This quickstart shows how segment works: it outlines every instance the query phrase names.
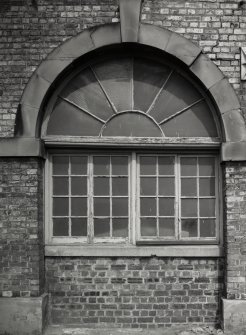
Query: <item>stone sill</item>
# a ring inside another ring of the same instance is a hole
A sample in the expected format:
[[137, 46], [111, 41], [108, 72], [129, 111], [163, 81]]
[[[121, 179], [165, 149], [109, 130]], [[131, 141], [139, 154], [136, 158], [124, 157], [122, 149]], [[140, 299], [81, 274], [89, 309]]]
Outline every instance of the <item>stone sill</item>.
[[99, 246], [67, 245], [51, 245], [45, 245], [45, 256], [57, 257], [64, 256], [68, 256], [105, 257], [151, 257], [155, 256], [160, 257], [190, 257], [194, 258], [201, 257], [224, 257], [224, 252], [222, 246], [218, 245], [173, 245], [151, 246], [108, 246]]

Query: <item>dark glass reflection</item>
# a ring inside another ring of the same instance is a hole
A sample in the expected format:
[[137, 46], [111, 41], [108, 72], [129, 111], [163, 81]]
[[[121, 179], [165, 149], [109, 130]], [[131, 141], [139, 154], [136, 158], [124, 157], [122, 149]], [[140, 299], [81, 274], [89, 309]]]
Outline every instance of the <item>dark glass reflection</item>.
[[68, 218], [54, 218], [53, 221], [53, 236], [57, 237], [60, 236], [68, 236], [69, 234], [69, 222]]
[[155, 236], [157, 235], [156, 218], [141, 218], [141, 236]]
[[122, 218], [113, 218], [112, 221], [113, 233], [113, 237], [123, 237], [123, 238], [128, 236], [128, 219]]
[[67, 156], [53, 156], [53, 175], [68, 175], [69, 163], [69, 157]]
[[197, 219], [182, 219], [181, 222], [181, 236], [182, 238], [189, 237], [197, 237], [198, 231], [197, 223]]
[[108, 218], [95, 218], [94, 221], [94, 236], [99, 238], [100, 237], [109, 237], [110, 235], [110, 219]]
[[86, 237], [87, 235], [87, 219], [85, 218], [72, 218], [71, 221], [71, 235], [74, 236], [81, 236]]

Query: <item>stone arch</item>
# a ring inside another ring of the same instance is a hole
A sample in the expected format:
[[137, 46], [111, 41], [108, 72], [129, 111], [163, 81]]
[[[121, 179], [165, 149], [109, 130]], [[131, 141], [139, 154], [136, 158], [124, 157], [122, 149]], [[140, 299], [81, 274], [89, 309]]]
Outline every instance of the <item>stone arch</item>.
[[97, 50], [102, 47], [111, 46], [123, 43], [134, 43], [138, 45], [144, 45], [155, 48], [175, 57], [187, 67], [202, 83], [210, 94], [217, 106], [221, 123], [221, 127], [224, 134], [223, 145], [223, 151], [224, 159], [234, 159], [238, 160], [245, 156], [246, 129], [244, 120], [240, 110], [240, 104], [234, 91], [228, 81], [217, 67], [207, 56], [203, 54], [201, 49], [185, 38], [175, 33], [159, 27], [148, 24], [139, 23], [140, 4], [140, 0], [133, 1], [135, 8], [130, 16], [125, 14], [129, 13], [128, 2], [120, 1], [121, 19], [121, 23], [109, 24], [92, 28], [84, 31], [78, 35], [70, 39], [56, 49], [42, 62], [29, 81], [24, 91], [18, 110], [16, 119], [15, 136], [17, 137], [38, 139], [40, 135], [39, 131], [41, 119], [40, 115], [43, 103], [47, 94], [59, 76], [80, 57], [92, 51]]

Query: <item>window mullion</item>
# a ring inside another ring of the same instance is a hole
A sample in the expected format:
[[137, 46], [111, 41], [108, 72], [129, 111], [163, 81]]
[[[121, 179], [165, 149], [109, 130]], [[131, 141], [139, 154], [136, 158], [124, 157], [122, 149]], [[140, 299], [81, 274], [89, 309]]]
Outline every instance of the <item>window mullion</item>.
[[139, 173], [137, 157], [135, 152], [133, 152], [131, 158], [131, 168], [129, 181], [130, 179], [131, 183], [130, 182], [131, 187], [130, 193], [131, 199], [131, 217], [130, 224], [132, 231], [132, 238], [134, 244], [137, 238], [138, 240], [140, 236], [140, 222], [139, 201], [140, 194], [139, 189]]
[[175, 221], [176, 239], [180, 240], [181, 238], [181, 182], [180, 163], [180, 156], [175, 155], [175, 178], [176, 182], [175, 183], [176, 187], [175, 192]]
[[113, 221], [112, 216], [113, 215], [112, 210], [113, 199], [112, 194], [112, 156], [108, 156], [110, 157], [109, 172], [109, 194], [110, 210], [110, 215], [109, 213], [110, 217], [109, 216], [110, 224], [110, 237], [111, 239], [113, 235], [112, 222]]
[[68, 156], [69, 157], [68, 174], [68, 183], [69, 183], [68, 187], [68, 191], [69, 195], [68, 193], [69, 209], [68, 217], [69, 223], [69, 237], [71, 237], [71, 226], [72, 222], [71, 215], [72, 214], [71, 211], [71, 200], [72, 202], [71, 197], [71, 158], [72, 157]]
[[199, 160], [197, 156], [197, 178], [196, 176], [197, 184], [197, 223], [198, 225], [197, 230], [198, 234], [198, 238], [200, 238], [200, 197], [199, 180]]
[[93, 243], [94, 234], [93, 219], [93, 161], [93, 157], [94, 156], [90, 155], [88, 157], [88, 175], [87, 179], [88, 185], [88, 211], [87, 215], [88, 219], [88, 231], [87, 235], [88, 243]]
[[158, 170], [159, 164], [159, 159], [157, 155], [156, 157], [156, 217], [157, 233], [157, 237], [159, 237], [159, 168]]

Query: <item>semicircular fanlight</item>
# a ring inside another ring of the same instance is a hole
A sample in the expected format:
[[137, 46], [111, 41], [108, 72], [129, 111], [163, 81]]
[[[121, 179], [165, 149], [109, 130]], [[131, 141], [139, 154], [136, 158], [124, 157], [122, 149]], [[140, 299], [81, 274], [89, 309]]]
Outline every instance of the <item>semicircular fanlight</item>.
[[125, 136], [142, 137], [217, 137], [218, 134], [213, 114], [205, 98], [195, 86], [186, 78], [169, 66], [141, 58], [124, 57], [119, 59], [105, 61], [85, 68], [74, 76], [59, 93], [51, 111], [46, 131], [46, 135], [109, 137]]

